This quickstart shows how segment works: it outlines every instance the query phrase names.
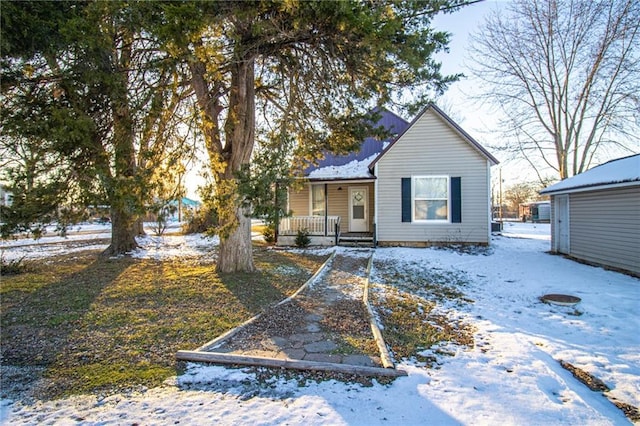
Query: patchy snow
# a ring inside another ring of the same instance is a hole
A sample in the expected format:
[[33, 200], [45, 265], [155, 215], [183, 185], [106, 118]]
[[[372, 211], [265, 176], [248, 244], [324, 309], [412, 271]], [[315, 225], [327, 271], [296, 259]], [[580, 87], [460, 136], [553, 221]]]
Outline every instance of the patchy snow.
[[56, 231], [54, 226], [49, 226], [46, 228], [42, 238], [37, 239], [29, 238], [15, 238], [4, 240], [0, 240], [0, 248], [4, 249], [22, 246], [44, 245], [54, 243], [60, 243], [74, 241], [92, 240], [99, 238], [110, 238], [111, 228], [110, 224], [81, 224], [68, 228], [66, 236], [59, 236]]
[[360, 161], [354, 160], [344, 165], [338, 166], [328, 166], [314, 170], [309, 174], [308, 178], [315, 179], [321, 179], [325, 178], [329, 179], [344, 179], [367, 178], [372, 177], [368, 167], [371, 162], [378, 156], [378, 153]]
[[103, 250], [107, 248], [108, 243], [103, 242], [91, 244], [94, 240], [107, 239], [111, 238], [111, 224], [102, 225], [96, 224], [81, 224], [69, 228], [65, 237], [57, 235], [54, 226], [47, 227], [46, 231], [42, 237], [36, 240], [32, 238], [17, 238], [5, 240], [0, 240], [0, 249], [3, 259], [10, 261], [14, 261], [20, 259], [35, 259], [62, 254], [67, 254], [80, 251], [91, 250]]
[[213, 256], [211, 249], [219, 244], [218, 236], [208, 237], [202, 234], [193, 234], [191, 235], [166, 235], [158, 236], [148, 235], [135, 239], [141, 247], [132, 252], [132, 257], [139, 258], [161, 260], [166, 260], [178, 258], [193, 258], [205, 256]]
[[[190, 364], [184, 374], [168, 381], [165, 386], [136, 393], [115, 395], [105, 398], [82, 396], [30, 405], [6, 400], [0, 402], [0, 424], [220, 424], [391, 425], [444, 424], [561, 424], [606, 425], [630, 424], [621, 411], [599, 393], [591, 391], [560, 366], [559, 360], [565, 360], [603, 380], [612, 390], [610, 395], [640, 408], [640, 336], [638, 332], [638, 308], [640, 304], [640, 279], [582, 264], [549, 254], [549, 224], [506, 223], [502, 236], [494, 236], [491, 249], [468, 255], [454, 250], [395, 248], [376, 249], [374, 260], [388, 260], [400, 266], [418, 264], [426, 270], [440, 268], [466, 277], [465, 296], [475, 302], [455, 307], [452, 315], [472, 323], [477, 328], [475, 348], [448, 347], [456, 356], [440, 356], [438, 369], [426, 369], [409, 362], [399, 365], [410, 373], [387, 386], [375, 382], [372, 387], [330, 381], [299, 386], [297, 381], [278, 378], [258, 379], [255, 374], [225, 367]], [[177, 254], [177, 247], [197, 251], [203, 241], [195, 239], [156, 241], [149, 255], [165, 259], [170, 250]], [[542, 304], [538, 298], [546, 293], [564, 293], [579, 296], [583, 301], [573, 308]], [[161, 246], [168, 242], [166, 257]], [[349, 253], [350, 249], [340, 248], [341, 253]]]
[[607, 162], [577, 175], [559, 182], [544, 189], [541, 193], [549, 193], [573, 189], [628, 182], [640, 182], [640, 154], [636, 155], [627, 157]]
[[[55, 234], [55, 227], [50, 227], [42, 238], [35, 240], [31, 238], [20, 238], [0, 241], [0, 247], [4, 259], [10, 261], [20, 259], [35, 259], [87, 250], [93, 250], [100, 251], [106, 249], [109, 243], [105, 242], [91, 244], [92, 241], [102, 239], [108, 240], [111, 236], [111, 224], [101, 225], [82, 224], [69, 229], [66, 236], [62, 237]], [[187, 235], [176, 235], [181, 226], [181, 222], [169, 222], [164, 234], [160, 236], [155, 235], [154, 223], [145, 223], [144, 228], [147, 235], [135, 238], [140, 247], [132, 253], [132, 257], [161, 260], [173, 258], [205, 257], [214, 255], [210, 250], [219, 244], [219, 237], [208, 237], [201, 234]]]

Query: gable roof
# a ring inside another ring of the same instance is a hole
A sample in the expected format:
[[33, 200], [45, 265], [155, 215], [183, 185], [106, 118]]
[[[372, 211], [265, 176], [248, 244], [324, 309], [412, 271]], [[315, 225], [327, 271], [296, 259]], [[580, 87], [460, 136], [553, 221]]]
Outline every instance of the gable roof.
[[540, 191], [541, 194], [549, 194], [565, 192], [571, 192], [600, 189], [616, 186], [640, 184], [640, 154], [629, 156], [609, 161], [570, 178], [563, 180]]
[[[333, 179], [353, 179], [374, 178], [370, 172], [368, 166], [383, 150], [389, 143], [391, 138], [383, 140], [377, 139], [373, 137], [366, 137], [362, 143], [358, 151], [343, 155], [338, 155], [330, 153], [325, 153], [325, 157], [319, 161], [317, 165], [312, 165], [306, 168], [304, 172], [305, 176], [311, 179], [320, 179], [324, 180]], [[408, 122], [397, 115], [384, 109], [378, 111], [380, 118], [376, 123], [375, 127], [381, 127], [390, 133], [394, 136], [403, 133], [409, 125]]]
[[372, 171], [375, 165], [392, 147], [404, 134], [411, 127], [425, 114], [430, 110], [434, 112], [449, 126], [482, 155], [494, 165], [499, 164], [499, 161], [493, 156], [473, 138], [467, 133], [445, 113], [433, 103], [430, 103], [423, 109], [405, 129], [405, 130], [396, 137], [369, 165], [369, 170]]

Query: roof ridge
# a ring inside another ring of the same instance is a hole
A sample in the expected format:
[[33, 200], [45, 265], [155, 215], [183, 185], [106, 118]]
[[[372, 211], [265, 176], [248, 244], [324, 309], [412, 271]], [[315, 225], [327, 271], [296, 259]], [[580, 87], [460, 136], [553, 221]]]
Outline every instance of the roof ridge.
[[433, 102], [430, 102], [418, 113], [408, 125], [403, 132], [399, 133], [396, 137], [392, 139], [388, 146], [369, 164], [369, 169], [372, 170], [377, 162], [382, 158], [405, 133], [414, 126], [414, 125], [428, 110], [432, 109], [438, 115], [464, 139], [490, 161], [496, 165], [500, 163], [498, 160], [477, 141], [463, 129], [441, 109]]

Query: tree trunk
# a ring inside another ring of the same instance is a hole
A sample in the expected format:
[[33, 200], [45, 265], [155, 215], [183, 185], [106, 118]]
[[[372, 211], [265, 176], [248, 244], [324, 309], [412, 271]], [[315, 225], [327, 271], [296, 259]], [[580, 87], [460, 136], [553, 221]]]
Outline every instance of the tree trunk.
[[[249, 165], [254, 144], [255, 126], [255, 92], [254, 59], [246, 59], [235, 64], [232, 70], [231, 87], [229, 101], [229, 116], [226, 121], [225, 126], [226, 145], [223, 153], [226, 163], [225, 173], [220, 178], [228, 181], [236, 179], [236, 173]], [[219, 272], [255, 272], [252, 251], [250, 208], [242, 206], [244, 199], [237, 187], [232, 186], [235, 190], [235, 196], [229, 198], [235, 205], [235, 217], [223, 214], [218, 214], [221, 221], [230, 220], [238, 224], [237, 228], [231, 230], [221, 237], [219, 258], [217, 268]]]
[[137, 208], [140, 203], [140, 188], [136, 178], [136, 167], [134, 142], [135, 138], [134, 124], [129, 101], [128, 82], [131, 56], [132, 36], [129, 32], [122, 36], [128, 41], [119, 53], [113, 78], [113, 85], [110, 95], [112, 106], [114, 157], [114, 178], [111, 183], [112, 188], [109, 192], [109, 201], [111, 205], [112, 240], [110, 245], [104, 253], [108, 255], [118, 255], [127, 253], [138, 247], [135, 238], [137, 231], [138, 213]]
[[226, 239], [221, 239], [217, 267], [218, 272], [226, 273], [241, 272], [255, 272], [255, 268], [253, 260], [251, 233], [251, 218], [246, 216], [244, 209], [238, 208], [236, 213], [238, 222], [238, 226], [230, 234]]
[[133, 232], [135, 236], [145, 236], [146, 234], [144, 230], [144, 223], [142, 218], [138, 218], [135, 222], [133, 228]]
[[[220, 236], [220, 248], [217, 271], [226, 273], [255, 271], [252, 250], [250, 209], [243, 207], [243, 195], [239, 193], [236, 180], [238, 171], [249, 165], [254, 144], [255, 128], [255, 77], [254, 72], [255, 52], [241, 50], [243, 46], [239, 46], [237, 57], [241, 58], [230, 64], [230, 85], [226, 119], [224, 129], [220, 127], [219, 115], [224, 108], [220, 101], [220, 90], [211, 90], [207, 79], [206, 64], [198, 59], [189, 64], [192, 76], [191, 81], [202, 115], [202, 127], [211, 168], [216, 182], [216, 209], [218, 213]], [[224, 131], [224, 147], [221, 136]], [[222, 86], [218, 81], [213, 86]]]
[[123, 209], [113, 208], [112, 206], [111, 211], [111, 216], [112, 230], [111, 243], [107, 249], [102, 253], [107, 256], [124, 254], [133, 250], [138, 247], [135, 237], [135, 227], [136, 221], [134, 217]]

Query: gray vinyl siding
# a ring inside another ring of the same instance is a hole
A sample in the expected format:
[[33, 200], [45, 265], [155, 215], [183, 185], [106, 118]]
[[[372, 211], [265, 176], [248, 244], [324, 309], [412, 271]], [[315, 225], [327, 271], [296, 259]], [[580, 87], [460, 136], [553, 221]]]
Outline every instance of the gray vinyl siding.
[[570, 254], [575, 257], [586, 261], [611, 267], [627, 270], [640, 276], [640, 186], [623, 188], [584, 192], [571, 193], [569, 197], [570, 229]]
[[[350, 183], [333, 183], [327, 185], [328, 201], [328, 216], [341, 216], [341, 232], [348, 232], [349, 228], [349, 187], [364, 187], [368, 188], [368, 201], [369, 231], [372, 231], [374, 212], [374, 186], [372, 182], [361, 183], [355, 182]], [[311, 215], [310, 206], [310, 184], [305, 184], [303, 188], [297, 191], [292, 190], [289, 194], [289, 209], [293, 212], [293, 216], [307, 216]]]
[[557, 243], [555, 240], [555, 227], [556, 227], [555, 223], [556, 211], [555, 198], [554, 194], [549, 196], [550, 202], [550, 224], [551, 246], [551, 252], [557, 252]]
[[[377, 163], [378, 189], [378, 209], [377, 238], [380, 243], [417, 243], [415, 245], [445, 243], [489, 243], [489, 163], [487, 158], [483, 155], [433, 111], [427, 111], [401, 137]], [[462, 187], [462, 223], [433, 223], [401, 222], [401, 179], [416, 175], [446, 175], [450, 177], [461, 177]]]

